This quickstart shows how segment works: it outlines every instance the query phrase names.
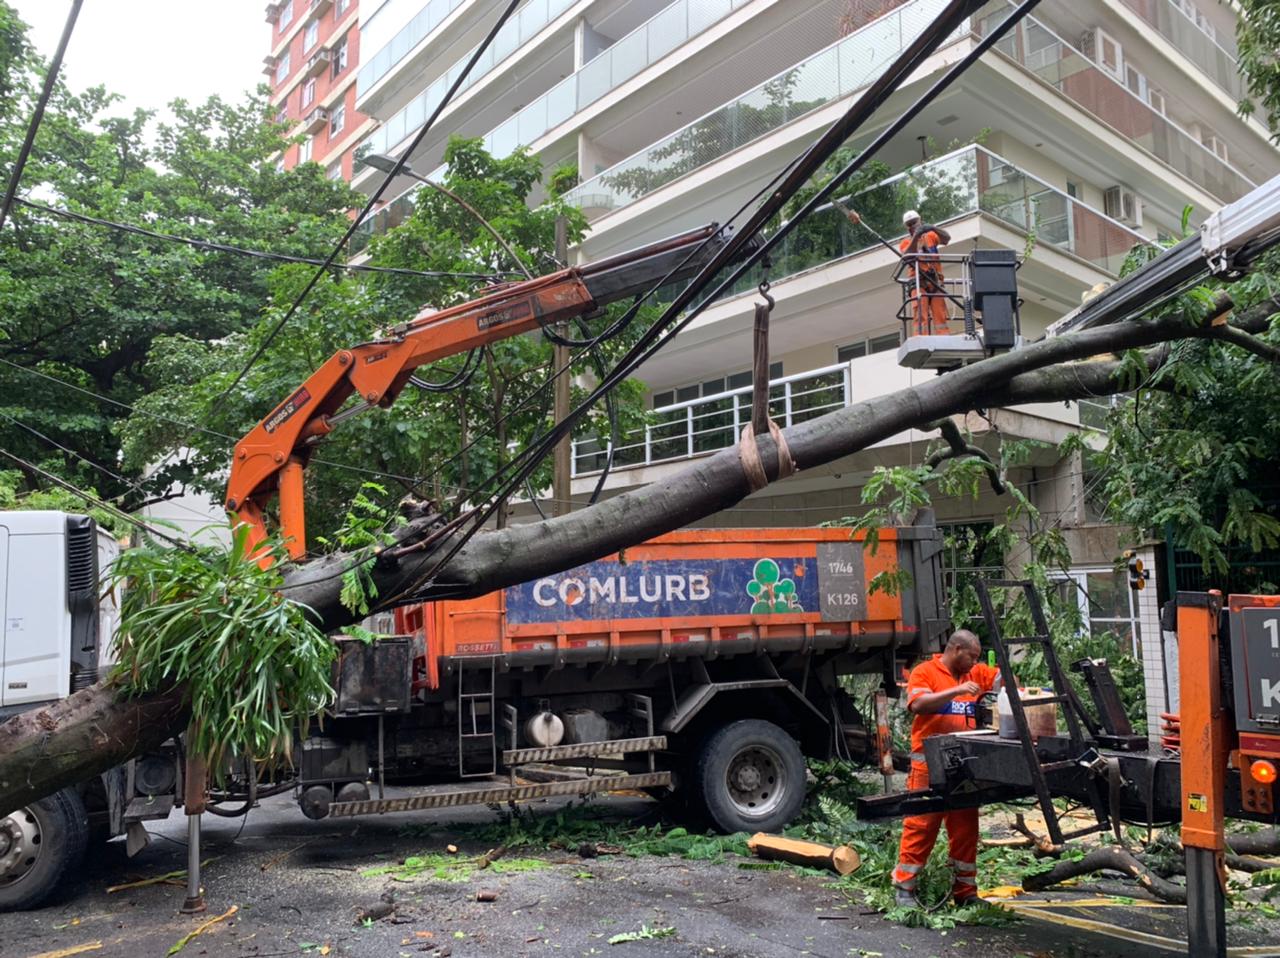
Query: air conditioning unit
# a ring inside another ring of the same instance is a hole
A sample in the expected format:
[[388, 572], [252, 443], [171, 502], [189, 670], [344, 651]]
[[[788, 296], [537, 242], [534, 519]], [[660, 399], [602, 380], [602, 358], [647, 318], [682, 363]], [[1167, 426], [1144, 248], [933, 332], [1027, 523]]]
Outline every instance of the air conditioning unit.
[[1120, 185], [1116, 185], [1104, 190], [1104, 211], [1107, 216], [1113, 219], [1135, 228], [1142, 227], [1142, 200], [1135, 192], [1128, 188]]
[[303, 130], [308, 133], [318, 132], [329, 120], [329, 115], [328, 111], [321, 107], [317, 107], [310, 112], [303, 120]]
[[1119, 42], [1100, 28], [1095, 27], [1084, 31], [1080, 38], [1080, 48], [1082, 53], [1096, 64], [1105, 72], [1122, 82], [1125, 78], [1123, 50]]

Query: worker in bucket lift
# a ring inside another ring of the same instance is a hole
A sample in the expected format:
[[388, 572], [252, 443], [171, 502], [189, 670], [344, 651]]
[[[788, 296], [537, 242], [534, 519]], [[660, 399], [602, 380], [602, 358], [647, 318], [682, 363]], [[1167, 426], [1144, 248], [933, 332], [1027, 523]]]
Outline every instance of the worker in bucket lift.
[[[935, 735], [955, 733], [974, 728], [975, 705], [979, 698], [999, 686], [999, 669], [980, 663], [980, 642], [973, 632], [961, 629], [954, 632], [942, 652], [912, 669], [907, 682], [907, 709], [914, 715], [911, 733], [911, 766], [907, 784], [908, 789], [928, 789], [929, 783], [924, 753], [924, 740]], [[929, 858], [942, 824], [946, 824], [953, 878], [952, 898], [959, 905], [977, 900], [976, 856], [979, 838], [979, 811], [974, 808], [910, 816], [903, 820], [899, 859], [893, 875], [898, 906], [918, 907], [915, 891], [919, 873]]]
[[918, 212], [910, 209], [903, 215], [903, 223], [909, 234], [898, 245], [904, 257], [912, 256], [905, 275], [912, 280], [910, 295], [914, 301], [915, 335], [949, 335], [947, 306], [941, 264], [937, 258], [939, 247], [950, 243], [950, 234], [942, 228], [924, 224]]

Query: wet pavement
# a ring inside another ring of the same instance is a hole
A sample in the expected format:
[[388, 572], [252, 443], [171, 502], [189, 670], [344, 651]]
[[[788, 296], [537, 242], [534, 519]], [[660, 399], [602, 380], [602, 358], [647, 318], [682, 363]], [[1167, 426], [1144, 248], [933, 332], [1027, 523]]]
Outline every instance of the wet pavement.
[[[207, 912], [199, 916], [181, 915], [185, 886], [161, 883], [107, 892], [108, 887], [185, 869], [185, 818], [150, 824], [156, 840], [130, 861], [120, 839], [98, 848], [53, 904], [37, 911], [0, 916], [0, 956], [162, 956], [202, 924], [236, 909], [188, 941], [179, 954], [215, 958], [272, 958], [287, 955], [356, 956], [437, 956], [656, 955], [749, 958], [806, 954], [826, 958], [853, 956], [1123, 956], [1168, 955], [1157, 939], [1180, 935], [1184, 916], [1180, 908], [1069, 906], [1062, 899], [1037, 909], [1043, 913], [1006, 927], [968, 926], [942, 931], [896, 925], [851, 900], [821, 876], [792, 870], [747, 870], [734, 855], [717, 862], [610, 854], [586, 860], [574, 853], [509, 851], [491, 870], [406, 875], [401, 862], [443, 853], [455, 841], [459, 860], [474, 859], [488, 849], [457, 839], [458, 823], [494, 821], [490, 809], [455, 809], [360, 820], [308, 821], [288, 797], [268, 799], [243, 822], [205, 816], [203, 856]], [[1061, 922], [1062, 916], [1138, 928], [1154, 938], [1146, 943], [1110, 938]], [[607, 799], [620, 821], [631, 821], [653, 807], [640, 799]], [[1267, 929], [1232, 928], [1242, 945], [1277, 940]], [[1095, 893], [1080, 891], [1076, 901], [1098, 900]], [[608, 942], [621, 934], [633, 940]]]

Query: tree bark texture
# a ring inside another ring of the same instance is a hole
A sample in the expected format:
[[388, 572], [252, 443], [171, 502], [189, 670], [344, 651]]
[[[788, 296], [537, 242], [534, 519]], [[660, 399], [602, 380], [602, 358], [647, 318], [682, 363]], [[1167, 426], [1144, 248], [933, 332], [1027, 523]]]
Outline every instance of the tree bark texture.
[[[375, 563], [372, 572], [384, 605], [418, 599], [470, 597], [573, 567], [694, 522], [734, 505], [751, 493], [736, 448], [730, 448], [691, 464], [671, 477], [566, 516], [474, 535], [428, 583], [422, 580], [454, 540], [446, 537], [422, 550]], [[1116, 361], [1079, 362], [1183, 338], [1208, 336], [1205, 324], [1167, 318], [1105, 326], [1033, 344], [873, 400], [858, 403], [783, 431], [798, 469], [812, 468], [857, 452], [896, 434], [974, 409], [1025, 403], [1071, 400], [1129, 390]], [[63, 701], [13, 718], [0, 726], [0, 808], [12, 809], [67, 785], [79, 783], [157, 745], [184, 726], [183, 696], [176, 690], [121, 702], [112, 688], [98, 684]], [[353, 559], [338, 553], [300, 565], [286, 573], [284, 594], [312, 609], [322, 629], [335, 632], [357, 618], [340, 602], [341, 574]], [[424, 541], [437, 526], [431, 519], [415, 519], [397, 533], [402, 548]], [[1236, 327], [1255, 332], [1280, 305], [1270, 300], [1235, 320]], [[771, 437], [757, 439], [770, 481], [775, 480], [778, 457]], [[1149, 369], [1160, 365], [1161, 350], [1148, 351]]]
[[1099, 871], [1115, 871], [1132, 877], [1145, 889], [1159, 900], [1175, 904], [1186, 904], [1186, 890], [1184, 886], [1164, 880], [1132, 854], [1116, 846], [1100, 846], [1091, 850], [1078, 860], [1064, 860], [1057, 863], [1049, 871], [1026, 877], [1022, 886], [1029, 891], [1042, 891], [1066, 880]]
[[59, 702], [17, 714], [0, 725], [0, 816], [69, 785], [86, 782], [130, 758], [156, 748], [186, 726], [188, 711], [185, 690], [180, 687], [128, 699], [121, 698], [114, 687], [100, 682]]

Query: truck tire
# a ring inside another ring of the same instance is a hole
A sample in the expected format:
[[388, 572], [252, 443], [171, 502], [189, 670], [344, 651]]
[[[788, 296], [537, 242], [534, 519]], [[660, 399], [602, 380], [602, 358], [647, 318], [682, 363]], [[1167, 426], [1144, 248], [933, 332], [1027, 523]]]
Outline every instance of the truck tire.
[[791, 821], [800, 810], [805, 794], [805, 764], [798, 743], [779, 726], [763, 720], [749, 719], [732, 722], [713, 732], [704, 742], [693, 770], [693, 797], [702, 806], [714, 826], [727, 833], [742, 831], [777, 831]]
[[23, 910], [39, 906], [52, 894], [66, 873], [75, 870], [83, 859], [88, 839], [88, 819], [82, 800], [73, 789], [64, 789], [15, 812], [0, 822], [0, 911]]

